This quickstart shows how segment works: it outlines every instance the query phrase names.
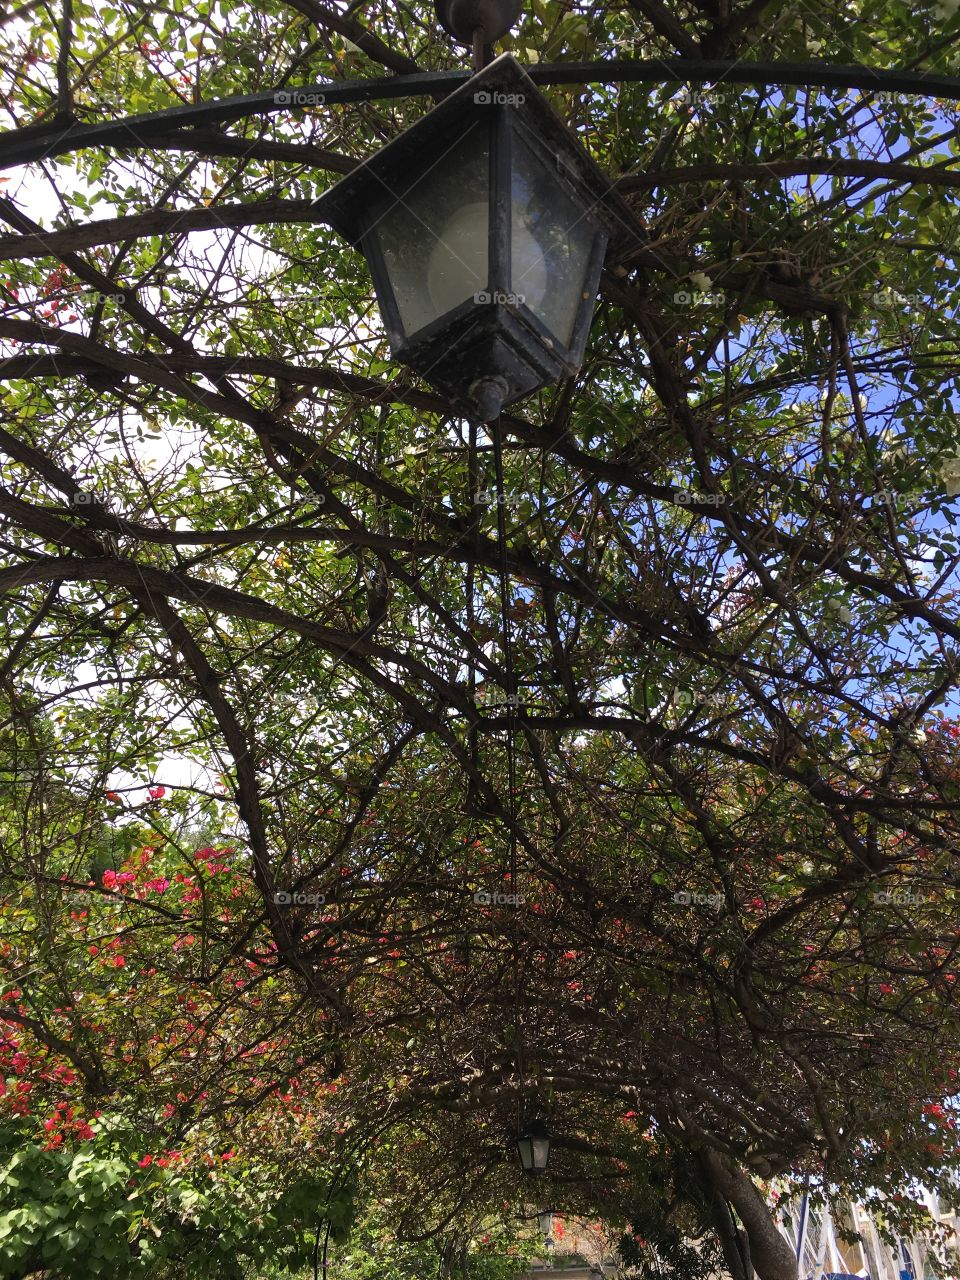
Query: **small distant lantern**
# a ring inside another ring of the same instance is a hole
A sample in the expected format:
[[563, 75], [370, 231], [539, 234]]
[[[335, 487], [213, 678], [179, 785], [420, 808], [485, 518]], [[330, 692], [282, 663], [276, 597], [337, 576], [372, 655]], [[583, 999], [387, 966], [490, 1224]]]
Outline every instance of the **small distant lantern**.
[[524, 1172], [533, 1175], [542, 1175], [546, 1170], [549, 1158], [552, 1135], [542, 1121], [535, 1121], [527, 1126], [516, 1138], [516, 1144]]
[[565, 124], [559, 119], [514, 58], [501, 55], [319, 199], [318, 214], [366, 255], [394, 357], [422, 375], [468, 414], [484, 422], [494, 420], [501, 407], [580, 369], [605, 258], [611, 248], [621, 253], [641, 239], [629, 210]]
[[542, 1210], [537, 1216], [538, 1228], [543, 1236], [548, 1239], [552, 1238], [553, 1220], [553, 1213], [549, 1210]]

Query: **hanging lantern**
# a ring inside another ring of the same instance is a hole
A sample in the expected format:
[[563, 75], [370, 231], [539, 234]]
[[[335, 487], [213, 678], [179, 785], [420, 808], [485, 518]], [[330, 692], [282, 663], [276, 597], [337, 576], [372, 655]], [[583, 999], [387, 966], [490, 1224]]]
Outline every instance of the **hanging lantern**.
[[483, 422], [493, 420], [503, 406], [578, 370], [583, 358], [603, 264], [609, 248], [621, 253], [640, 240], [630, 212], [575, 137], [545, 101], [518, 63], [505, 53], [327, 192], [318, 203], [319, 214], [365, 254], [370, 266], [380, 310], [395, 358], [417, 371], [467, 413]]
[[551, 1139], [552, 1135], [542, 1121], [535, 1121], [527, 1126], [515, 1139], [523, 1171], [532, 1175], [542, 1175], [546, 1170], [549, 1158]]

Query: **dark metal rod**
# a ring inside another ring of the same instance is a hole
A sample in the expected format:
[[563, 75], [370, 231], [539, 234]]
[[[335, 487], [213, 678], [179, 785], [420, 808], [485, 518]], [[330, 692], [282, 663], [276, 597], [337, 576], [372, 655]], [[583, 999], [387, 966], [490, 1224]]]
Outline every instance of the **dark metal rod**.
[[[235, 97], [87, 125], [27, 127], [0, 135], [0, 170], [96, 146], [131, 150], [149, 147], [151, 135], [165, 135], [194, 127], [228, 123], [251, 116], [298, 110], [298, 96], [324, 106], [418, 96], [443, 96], [470, 79], [470, 71], [456, 70], [362, 80], [315, 84]], [[533, 81], [541, 85], [640, 83], [722, 83], [772, 87], [816, 87], [904, 93], [960, 100], [960, 77], [927, 72], [887, 71], [861, 65], [773, 62], [748, 63], [722, 60], [666, 58], [643, 61], [625, 59], [539, 64], [524, 69]]]

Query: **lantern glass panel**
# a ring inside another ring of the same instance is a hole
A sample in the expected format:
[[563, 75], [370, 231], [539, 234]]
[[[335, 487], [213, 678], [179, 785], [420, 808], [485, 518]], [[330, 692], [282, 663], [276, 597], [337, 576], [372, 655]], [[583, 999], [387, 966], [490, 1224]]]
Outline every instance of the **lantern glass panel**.
[[558, 177], [515, 132], [513, 142], [511, 248], [511, 289], [565, 348], [571, 345], [575, 323], [583, 298], [584, 284], [599, 229], [586, 204], [565, 188]]
[[546, 1169], [549, 1157], [550, 1145], [550, 1140], [548, 1136], [538, 1136], [531, 1138], [532, 1156], [532, 1166], [534, 1170], [541, 1171]]
[[440, 158], [411, 185], [387, 192], [390, 201], [379, 212], [368, 233], [377, 241], [393, 292], [396, 308], [406, 337], [414, 333], [488, 288], [489, 264], [489, 143], [486, 129], [477, 124], [441, 149]]

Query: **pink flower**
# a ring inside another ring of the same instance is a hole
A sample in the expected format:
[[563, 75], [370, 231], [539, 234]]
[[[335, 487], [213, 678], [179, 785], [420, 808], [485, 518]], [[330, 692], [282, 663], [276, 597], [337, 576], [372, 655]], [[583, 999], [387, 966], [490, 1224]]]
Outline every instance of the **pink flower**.
[[155, 786], [148, 789], [149, 797], [153, 800], [159, 800], [165, 796], [165, 788], [162, 786]]
[[168, 888], [171, 882], [168, 878], [163, 877], [145, 882], [145, 889], [161, 894]]
[[104, 887], [108, 889], [115, 889], [118, 882], [117, 872], [109, 869], [103, 872], [102, 881]]

